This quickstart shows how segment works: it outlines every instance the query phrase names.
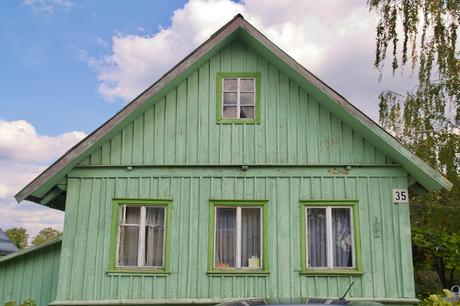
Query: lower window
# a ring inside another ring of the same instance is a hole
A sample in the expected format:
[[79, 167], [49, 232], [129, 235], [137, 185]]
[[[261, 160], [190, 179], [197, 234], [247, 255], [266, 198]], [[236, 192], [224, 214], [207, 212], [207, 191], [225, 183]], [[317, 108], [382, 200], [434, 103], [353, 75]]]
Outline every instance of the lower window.
[[116, 229], [116, 241], [113, 268], [118, 270], [143, 269], [164, 270], [167, 250], [167, 243], [168, 203], [163, 203], [154, 201], [140, 200], [140, 203], [134, 200], [118, 201], [116, 203], [115, 220], [117, 220]]
[[213, 254], [213, 270], [261, 270], [264, 266], [264, 230], [263, 226], [264, 212], [263, 206], [259, 206], [252, 203], [246, 203], [242, 205], [226, 203], [216, 203], [213, 207], [213, 212], [214, 226], [213, 231], [214, 235]]
[[340, 206], [305, 206], [306, 234], [306, 256], [307, 268], [312, 269], [319, 269], [323, 268], [334, 269], [339, 269], [356, 268], [355, 244], [353, 222], [353, 211], [352, 207]]

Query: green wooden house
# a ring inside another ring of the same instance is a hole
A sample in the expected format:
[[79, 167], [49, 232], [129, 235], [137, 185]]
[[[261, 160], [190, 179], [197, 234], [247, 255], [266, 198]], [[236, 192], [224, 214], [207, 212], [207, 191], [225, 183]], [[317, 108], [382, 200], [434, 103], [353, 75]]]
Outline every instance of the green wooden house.
[[276, 46], [241, 16], [239, 14], [113, 117], [66, 153], [16, 195], [17, 201], [28, 200], [65, 211], [64, 236], [61, 240], [0, 259], [0, 301], [35, 299], [42, 305], [111, 305], [210, 304], [250, 297], [339, 297], [353, 281], [355, 283], [347, 297], [353, 300], [368, 300], [397, 305], [416, 303], [413, 279], [408, 194], [451, 188], [451, 184], [406, 149], [374, 122]]

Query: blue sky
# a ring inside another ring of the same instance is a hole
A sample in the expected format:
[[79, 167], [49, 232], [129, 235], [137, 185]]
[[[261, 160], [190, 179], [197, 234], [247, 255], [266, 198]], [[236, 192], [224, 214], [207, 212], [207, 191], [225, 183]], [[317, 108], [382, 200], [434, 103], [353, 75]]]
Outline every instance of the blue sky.
[[343, 95], [373, 119], [378, 120], [378, 95], [382, 89], [390, 89], [403, 93], [414, 85], [409, 72], [392, 76], [388, 69], [384, 70], [382, 82], [378, 82], [379, 74], [373, 67], [377, 17], [368, 11], [365, 0], [350, 0], [297, 1], [293, 0], [138, 0], [134, 1], [58, 0], [11, 0], [0, 2], [0, 227], [4, 229], [15, 226], [25, 226], [32, 236], [46, 226], [62, 229], [64, 217], [62, 212], [28, 202], [17, 205], [14, 199], [16, 193], [68, 149], [104, 122], [223, 25], [239, 13], [299, 62]]
[[0, 65], [1, 69], [0, 78], [0, 118], [8, 120], [25, 119], [32, 124], [42, 133], [50, 135], [57, 135], [70, 130], [81, 130], [89, 132], [97, 127], [120, 108], [120, 103], [104, 103], [97, 90], [97, 79], [92, 68], [81, 59], [80, 52], [85, 51], [93, 56], [105, 54], [110, 46], [111, 38], [115, 33], [139, 33], [143, 29], [156, 30], [160, 24], [164, 27], [170, 26], [170, 16], [175, 9], [183, 6], [184, 1], [165, 0], [147, 1], [127, 1], [94, 1], [75, 2], [69, 7], [60, 7], [56, 5], [54, 13], [45, 12], [19, 1], [2, 1], [0, 5]]

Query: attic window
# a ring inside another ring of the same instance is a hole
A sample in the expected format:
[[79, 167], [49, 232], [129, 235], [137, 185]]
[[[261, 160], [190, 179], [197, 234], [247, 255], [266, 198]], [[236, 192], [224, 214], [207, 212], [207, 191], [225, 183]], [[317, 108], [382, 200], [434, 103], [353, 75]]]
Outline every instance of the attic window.
[[219, 96], [218, 121], [220, 123], [257, 123], [259, 119], [258, 117], [260, 105], [259, 100], [260, 93], [259, 74], [255, 73], [220, 73], [218, 79]]

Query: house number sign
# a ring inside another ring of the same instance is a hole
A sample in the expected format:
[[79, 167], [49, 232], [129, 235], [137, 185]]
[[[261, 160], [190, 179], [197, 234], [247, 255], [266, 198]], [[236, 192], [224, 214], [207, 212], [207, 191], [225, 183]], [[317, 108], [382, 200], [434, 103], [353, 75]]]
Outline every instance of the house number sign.
[[407, 189], [393, 189], [393, 194], [392, 199], [393, 197], [393, 203], [397, 204], [398, 203], [408, 203], [409, 198], [408, 191]]

